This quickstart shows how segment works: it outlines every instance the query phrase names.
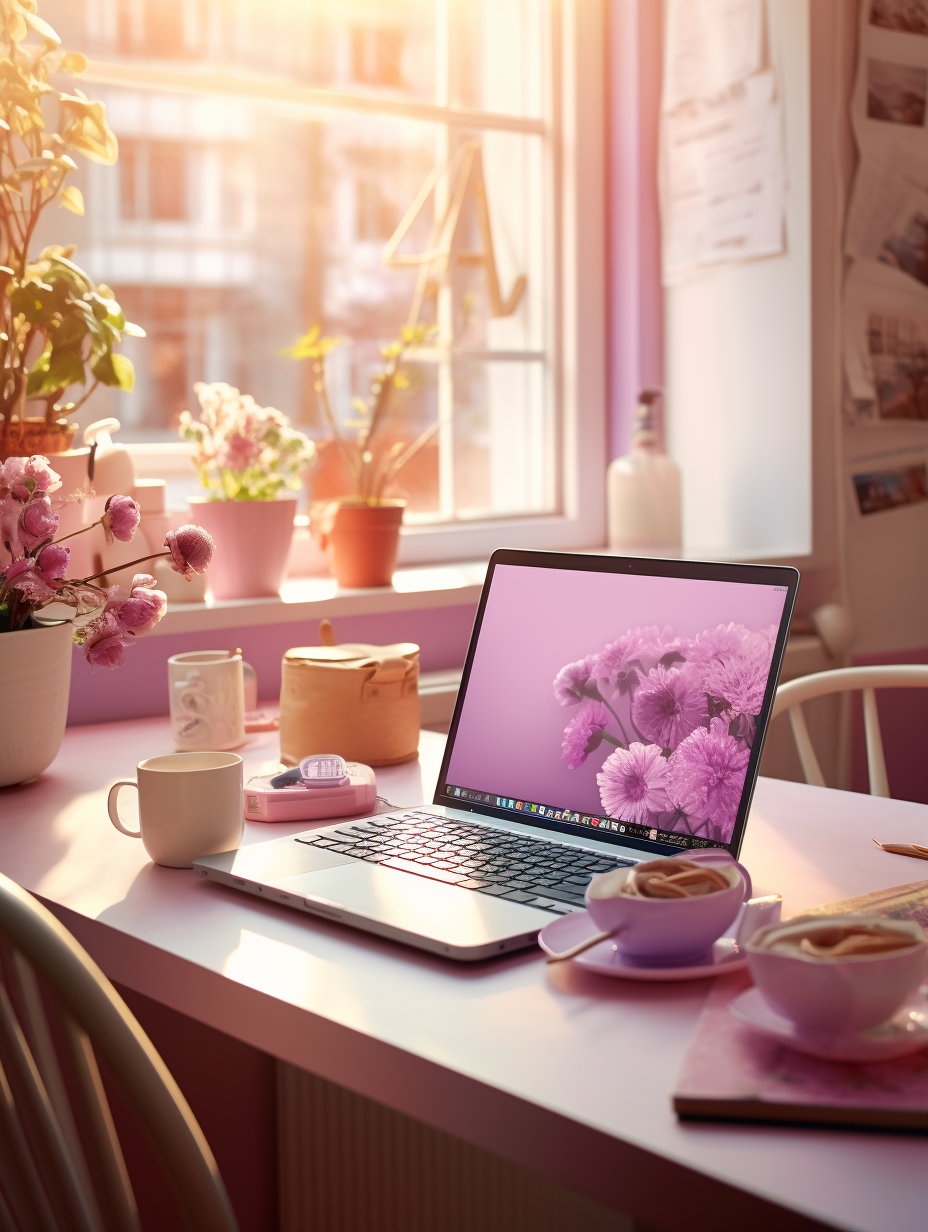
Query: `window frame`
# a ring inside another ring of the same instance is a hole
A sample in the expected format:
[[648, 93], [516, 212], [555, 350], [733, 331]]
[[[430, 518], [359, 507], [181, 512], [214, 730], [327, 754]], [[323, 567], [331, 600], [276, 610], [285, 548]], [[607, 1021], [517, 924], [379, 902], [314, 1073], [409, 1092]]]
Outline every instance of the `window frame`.
[[[404, 524], [399, 551], [400, 564], [485, 558], [498, 546], [557, 549], [601, 546], [605, 538], [605, 475], [607, 460], [606, 326], [607, 316], [605, 184], [606, 141], [605, 6], [601, 0], [552, 0], [551, 82], [543, 125], [551, 181], [555, 186], [550, 242], [552, 283], [545, 345], [554, 410], [553, 435], [555, 486], [560, 495], [558, 512]], [[184, 472], [192, 447], [181, 443], [126, 443], [141, 472], [150, 477], [158, 467], [173, 478]], [[184, 89], [184, 73], [142, 65], [133, 67], [133, 87]], [[125, 85], [124, 66], [93, 62], [87, 79], [102, 84]], [[407, 107], [400, 100], [363, 99], [370, 110], [401, 115]], [[471, 117], [478, 128], [497, 127], [490, 116], [464, 112], [459, 124]], [[322, 91], [300, 89], [303, 96], [324, 95]], [[218, 80], [200, 88], [215, 93]], [[435, 121], [442, 122], [442, 110], [436, 107]]]

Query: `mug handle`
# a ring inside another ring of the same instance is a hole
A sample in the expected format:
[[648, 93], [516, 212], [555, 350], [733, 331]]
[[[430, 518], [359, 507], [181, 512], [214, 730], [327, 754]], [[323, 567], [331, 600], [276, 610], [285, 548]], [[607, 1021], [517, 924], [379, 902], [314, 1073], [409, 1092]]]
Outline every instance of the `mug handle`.
[[112, 785], [108, 793], [107, 806], [109, 817], [113, 825], [118, 831], [127, 836], [141, 838], [141, 829], [134, 831], [126, 828], [118, 814], [118, 795], [121, 788], [126, 787], [132, 787], [138, 790], [138, 786], [135, 781], [123, 780]]
[[702, 861], [707, 863], [716, 862], [732, 863], [741, 873], [745, 883], [744, 902], [753, 898], [753, 892], [751, 876], [745, 867], [738, 861], [733, 858], [730, 853], [722, 849], [703, 849], [695, 851], [687, 851], [684, 858], [698, 862]]

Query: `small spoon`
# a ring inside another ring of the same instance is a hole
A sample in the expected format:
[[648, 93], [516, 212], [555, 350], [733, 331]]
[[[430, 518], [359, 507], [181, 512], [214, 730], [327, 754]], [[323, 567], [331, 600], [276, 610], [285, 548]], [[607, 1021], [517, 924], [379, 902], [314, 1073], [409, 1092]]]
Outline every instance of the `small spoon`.
[[616, 935], [620, 930], [616, 929], [598, 933], [583, 940], [567, 950], [556, 954], [547, 953], [545, 962], [552, 963], [568, 960], [573, 958], [599, 943]]

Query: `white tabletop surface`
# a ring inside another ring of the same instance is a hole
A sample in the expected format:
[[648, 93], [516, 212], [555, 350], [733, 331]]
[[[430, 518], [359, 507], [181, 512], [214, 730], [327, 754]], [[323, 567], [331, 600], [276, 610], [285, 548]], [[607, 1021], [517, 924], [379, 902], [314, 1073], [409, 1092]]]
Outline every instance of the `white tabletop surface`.
[[[272, 1054], [537, 1170], [665, 1229], [702, 1226], [693, 1213], [710, 1211], [714, 1230], [829, 1226], [871, 1232], [908, 1232], [925, 1225], [928, 1139], [914, 1136], [677, 1122], [669, 1100], [709, 984], [705, 981], [661, 985], [628, 983], [544, 964], [539, 950], [481, 964], [455, 964], [272, 904], [149, 862], [140, 843], [118, 835], [106, 818], [105, 793], [112, 780], [132, 777], [136, 760], [172, 750], [166, 719], [70, 728], [57, 761], [34, 785], [0, 790], [0, 870], [48, 902], [113, 979]], [[923, 879], [924, 865], [879, 851], [870, 839], [928, 842], [928, 807], [760, 779], [741, 857], [754, 876], [755, 893], [781, 892], [787, 913], [850, 895]], [[432, 798], [444, 737], [423, 731], [419, 761], [378, 772], [379, 789], [394, 804], [410, 805]], [[276, 758], [276, 735], [260, 735], [241, 750], [251, 775]], [[307, 827], [251, 824], [245, 842], [261, 841]]]

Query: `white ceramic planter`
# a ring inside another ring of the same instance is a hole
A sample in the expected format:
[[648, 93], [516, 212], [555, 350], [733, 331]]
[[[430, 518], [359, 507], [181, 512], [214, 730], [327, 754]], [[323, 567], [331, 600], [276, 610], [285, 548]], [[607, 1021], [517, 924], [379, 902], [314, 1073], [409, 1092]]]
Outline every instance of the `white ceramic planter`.
[[33, 628], [0, 634], [0, 787], [32, 780], [48, 767], [57, 755], [65, 732], [70, 684], [72, 645], [72, 625], [67, 624]]

